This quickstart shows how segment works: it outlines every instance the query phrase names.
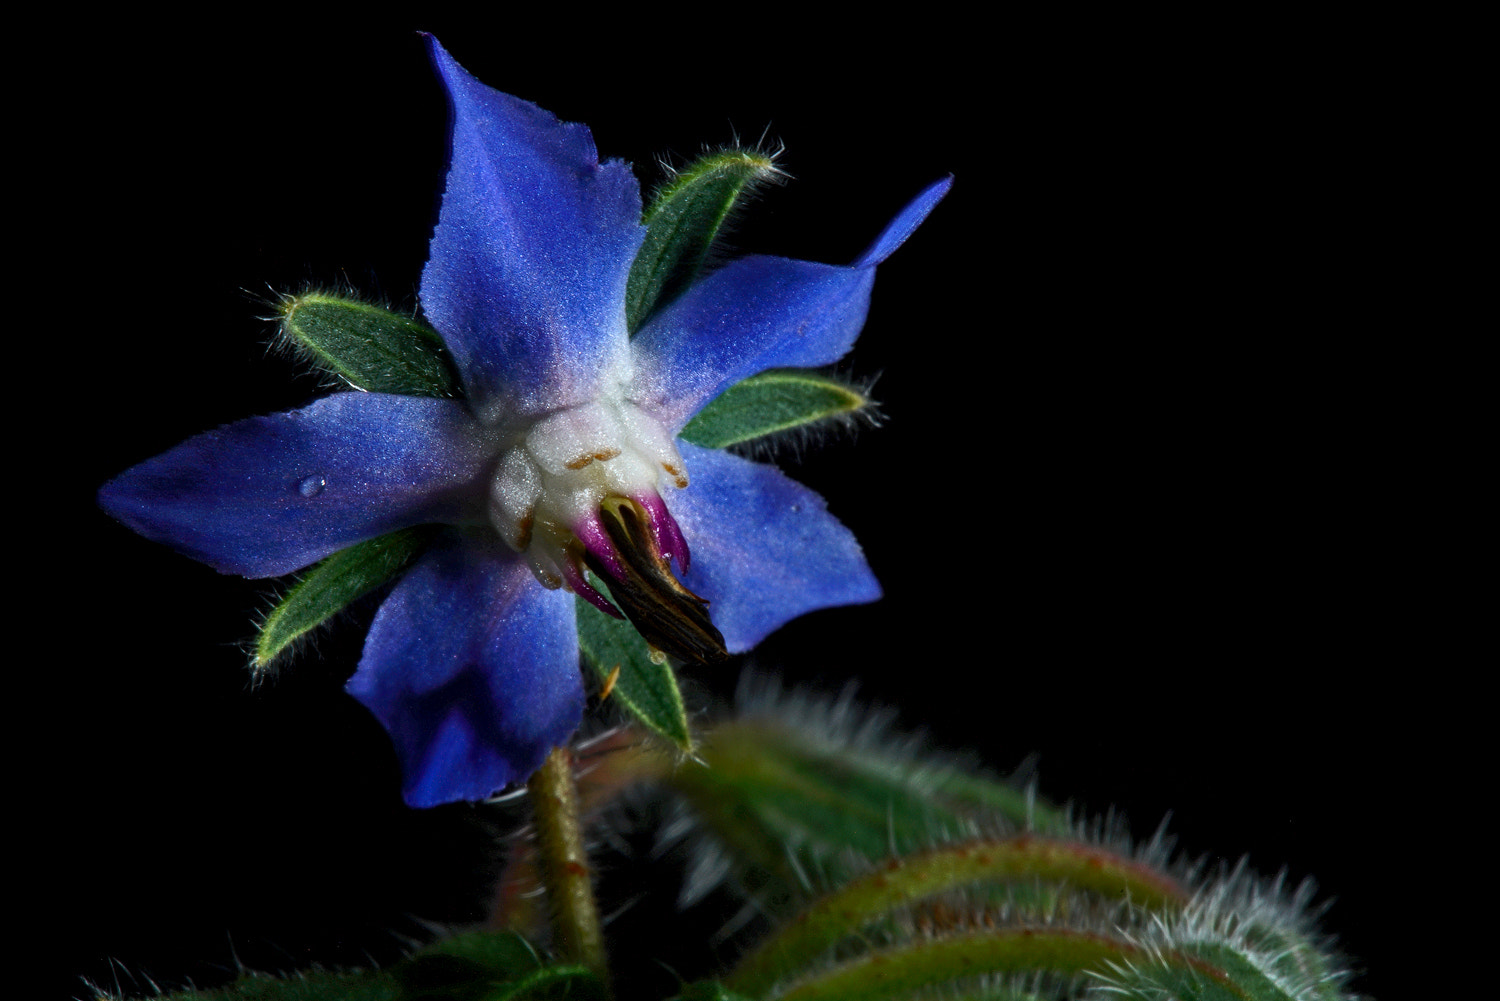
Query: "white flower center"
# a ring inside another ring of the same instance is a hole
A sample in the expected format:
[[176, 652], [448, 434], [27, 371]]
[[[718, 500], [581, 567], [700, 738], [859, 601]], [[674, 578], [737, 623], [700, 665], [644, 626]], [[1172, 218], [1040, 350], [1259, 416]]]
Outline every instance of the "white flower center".
[[580, 532], [596, 522], [602, 501], [612, 495], [642, 500], [659, 496], [659, 482], [664, 475], [680, 489], [688, 483], [682, 460], [668, 431], [654, 418], [624, 399], [603, 398], [553, 413], [535, 422], [501, 458], [490, 490], [489, 513], [494, 527], [511, 547], [527, 556], [535, 575], [546, 587], [555, 588], [579, 574]]

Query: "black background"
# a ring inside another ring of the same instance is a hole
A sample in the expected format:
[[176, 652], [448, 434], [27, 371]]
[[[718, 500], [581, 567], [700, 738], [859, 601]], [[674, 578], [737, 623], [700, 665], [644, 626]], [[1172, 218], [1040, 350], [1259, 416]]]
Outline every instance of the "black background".
[[[44, 243], [61, 334], [43, 340], [68, 378], [48, 380], [48, 397], [83, 415], [69, 439], [64, 553], [37, 578], [56, 599], [44, 725], [39, 865], [69, 947], [60, 989], [81, 996], [78, 974], [132, 991], [227, 979], [238, 961], [258, 970], [389, 960], [426, 922], [477, 920], [495, 851], [471, 807], [406, 811], [384, 733], [340, 687], [354, 666], [370, 610], [351, 616], [270, 684], [250, 686], [241, 645], [272, 587], [223, 576], [135, 537], [92, 507], [98, 484], [190, 435], [244, 416], [300, 406], [319, 388], [268, 350], [270, 301], [281, 290], [342, 285], [411, 308], [443, 180], [446, 111], [415, 28], [431, 29], [478, 78], [592, 127], [601, 154], [633, 161], [645, 188], [702, 146], [767, 136], [796, 180], [766, 193], [733, 235], [742, 250], [848, 262], [920, 187], [951, 171], [955, 188], [920, 231], [879, 272], [869, 324], [843, 370], [878, 379], [886, 425], [778, 459], [856, 532], [887, 592], [879, 605], [818, 613], [789, 625], [757, 650], [757, 667], [834, 694], [848, 682], [947, 750], [969, 749], [1000, 773], [1036, 753], [1042, 794], [1097, 814], [1114, 805], [1145, 836], [1167, 815], [1186, 852], [1319, 880], [1329, 926], [1363, 962], [1379, 960], [1379, 896], [1371, 869], [1394, 825], [1387, 805], [1400, 736], [1377, 679], [1402, 658], [1404, 635], [1382, 606], [1383, 558], [1371, 545], [1372, 435], [1341, 297], [1354, 184], [1347, 155], [1369, 96], [1345, 76], [1318, 69], [1336, 39], [1313, 26], [1011, 20], [987, 26], [929, 19], [824, 32], [774, 8], [701, 34], [661, 28], [669, 12], [418, 20], [390, 25], [106, 25], [65, 52], [32, 97], [57, 110], [39, 148], [56, 244]], [[691, 977], [705, 918], [695, 917], [653, 949]], [[616, 923], [654, 932], [675, 889], [657, 874], [652, 895]], [[736, 668], [692, 682], [704, 703], [733, 692]]]

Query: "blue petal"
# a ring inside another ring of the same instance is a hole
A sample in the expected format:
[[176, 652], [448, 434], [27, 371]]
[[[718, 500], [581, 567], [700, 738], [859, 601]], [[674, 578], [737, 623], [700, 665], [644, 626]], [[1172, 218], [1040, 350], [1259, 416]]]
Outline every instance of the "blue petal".
[[897, 214], [872, 244], [851, 266], [859, 268], [875, 266], [882, 262], [904, 243], [951, 188], [953, 177], [950, 175], [930, 185]]
[[581, 124], [565, 124], [537, 106], [482, 85], [463, 69], [431, 38], [432, 59], [452, 102], [451, 160], [439, 219], [419, 291], [423, 310], [452, 353], [475, 411], [489, 420], [510, 413], [541, 413], [590, 399], [603, 373], [626, 363], [628, 345], [624, 308], [627, 273], [644, 234], [638, 185], [628, 166], [617, 160], [601, 165], [589, 130]]
[[339, 549], [389, 531], [421, 523], [458, 521], [475, 514], [467, 508], [483, 502], [484, 492], [476, 481], [484, 474], [488, 450], [469, 411], [458, 401], [363, 393], [342, 393], [320, 400], [301, 410], [244, 420], [195, 437], [125, 472], [99, 490], [99, 503], [107, 512], [137, 532], [225, 572], [251, 577], [276, 576], [301, 568]]
[[664, 420], [675, 434], [700, 409], [731, 384], [772, 367], [821, 367], [837, 360], [851, 348], [864, 323], [876, 266], [900, 245], [945, 194], [952, 178], [933, 184], [904, 209], [853, 266], [845, 267], [754, 255], [734, 262], [693, 285], [638, 332], [633, 344], [636, 360], [636, 381], [632, 397]]
[[882, 593], [853, 534], [828, 512], [823, 498], [770, 466], [755, 463], [729, 453], [678, 442], [691, 480], [689, 488], [671, 493], [666, 500], [692, 550], [691, 569], [683, 579], [685, 586], [710, 602], [709, 612], [731, 652], [747, 650], [787, 621], [816, 609], [878, 600]]
[[424, 556], [396, 587], [375, 616], [358, 670], [345, 687], [377, 716], [391, 735], [402, 764], [404, 799], [415, 808], [485, 798], [509, 784], [529, 778], [552, 747], [565, 743], [579, 724], [585, 699], [579, 667], [573, 595], [541, 588], [523, 560], [488, 531], [454, 532]]

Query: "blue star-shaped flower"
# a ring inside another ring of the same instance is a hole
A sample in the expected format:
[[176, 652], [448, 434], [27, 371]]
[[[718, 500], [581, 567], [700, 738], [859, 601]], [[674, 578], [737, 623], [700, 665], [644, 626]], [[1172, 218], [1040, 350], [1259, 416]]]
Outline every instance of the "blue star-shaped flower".
[[245, 420], [196, 437], [126, 472], [100, 490], [103, 508], [133, 529], [227, 573], [264, 578], [291, 573], [348, 546], [403, 527], [432, 523], [452, 526], [397, 583], [375, 617], [349, 690], [384, 723], [402, 757], [405, 799], [415, 807], [482, 798], [527, 775], [578, 726], [584, 702], [572, 591], [609, 610], [584, 577], [585, 565], [616, 583], [634, 577], [664, 583], [669, 620], [711, 617], [704, 642], [734, 653], [747, 649], [786, 621], [813, 609], [874, 600], [880, 592], [856, 541], [814, 494], [771, 467], [676, 439], [686, 422], [727, 386], [772, 367], [828, 365], [848, 352], [863, 323], [876, 265], [899, 246], [947, 191], [947, 180], [934, 184], [896, 217], [866, 253], [848, 268], [757, 255], [735, 261], [692, 285], [629, 337], [625, 311], [626, 280], [644, 233], [637, 181], [623, 161], [600, 163], [589, 130], [478, 83], [433, 40], [431, 52], [452, 104], [452, 156], [443, 203], [420, 286], [421, 308], [450, 351], [464, 388], [463, 401], [344, 391], [292, 412]]

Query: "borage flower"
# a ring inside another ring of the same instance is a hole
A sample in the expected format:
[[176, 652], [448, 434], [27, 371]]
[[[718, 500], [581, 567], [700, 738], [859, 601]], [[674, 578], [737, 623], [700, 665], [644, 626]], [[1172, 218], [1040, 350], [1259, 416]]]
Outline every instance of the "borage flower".
[[448, 526], [396, 584], [376, 615], [349, 690], [385, 724], [402, 758], [405, 799], [414, 806], [479, 799], [527, 776], [578, 727], [584, 702], [573, 594], [618, 617], [584, 572], [597, 573], [652, 647], [681, 659], [710, 661], [747, 649], [791, 618], [813, 609], [874, 600], [880, 592], [857, 543], [815, 494], [768, 466], [677, 438], [689, 420], [728, 386], [773, 367], [828, 365], [847, 353], [864, 322], [875, 266], [903, 242], [948, 189], [946, 179], [923, 192], [848, 268], [765, 256], [744, 257], [694, 282], [628, 333], [627, 278], [644, 236], [638, 183], [623, 161], [599, 162], [589, 130], [478, 83], [432, 40], [431, 53], [452, 105], [451, 158], [445, 194], [420, 287], [420, 306], [450, 354], [463, 394], [460, 400], [357, 391], [337, 393], [296, 411], [241, 421], [201, 435], [124, 473], [99, 493], [104, 509], [131, 528], [225, 572], [252, 577], [281, 576], [383, 533], [427, 523]]

